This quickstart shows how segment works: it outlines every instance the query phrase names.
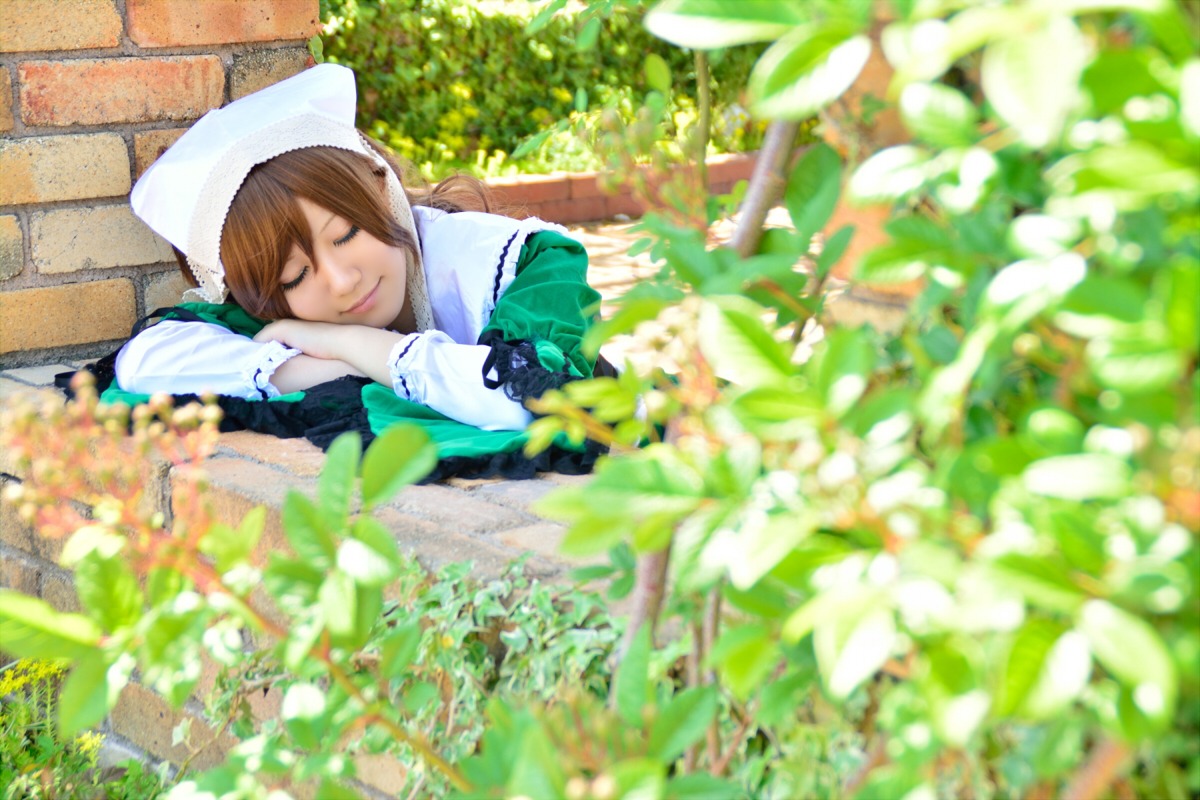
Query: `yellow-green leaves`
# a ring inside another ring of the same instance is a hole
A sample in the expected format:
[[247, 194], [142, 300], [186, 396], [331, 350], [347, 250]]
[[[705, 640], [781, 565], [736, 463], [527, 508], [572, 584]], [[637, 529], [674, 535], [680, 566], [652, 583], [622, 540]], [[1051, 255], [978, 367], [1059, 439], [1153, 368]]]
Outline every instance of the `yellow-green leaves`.
[[66, 614], [57, 611], [46, 602], [8, 589], [0, 589], [0, 638], [6, 651], [21, 657], [78, 660], [94, 656], [102, 635], [101, 629], [91, 618], [78, 614]]
[[369, 509], [388, 499], [404, 486], [414, 483], [427, 475], [437, 464], [437, 451], [427, 434], [418, 427], [406, 425], [398, 425], [388, 429], [377, 438], [368, 449], [362, 464], [362, 490], [364, 507]]
[[1003, 119], [1010, 124], [1023, 142], [1034, 148], [1046, 147], [1058, 139], [1068, 118], [1080, 101], [1079, 79], [1089, 59], [1088, 46], [1074, 21], [1068, 16], [1053, 16], [1037, 26], [1018, 35], [994, 41], [985, 48], [981, 67], [982, 84], [988, 100]]
[[787, 33], [795, 26], [808, 21], [808, 14], [799, 0], [663, 0], [652, 7], [645, 20], [646, 28], [656, 36], [679, 46], [698, 49], [722, 48], [762, 41], [772, 41]]
[[812, 116], [838, 98], [854, 83], [869, 57], [871, 49], [870, 40], [852, 24], [832, 21], [821, 25], [796, 28], [770, 47], [755, 66], [748, 85], [755, 113], [767, 118], [799, 120]]

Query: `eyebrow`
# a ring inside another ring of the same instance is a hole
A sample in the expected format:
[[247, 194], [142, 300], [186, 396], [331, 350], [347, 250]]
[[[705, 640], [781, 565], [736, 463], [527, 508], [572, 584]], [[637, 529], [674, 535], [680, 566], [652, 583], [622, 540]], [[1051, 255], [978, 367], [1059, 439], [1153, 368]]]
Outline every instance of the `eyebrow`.
[[336, 213], [331, 212], [329, 216], [318, 232], [316, 233], [321, 234], [336, 217]]

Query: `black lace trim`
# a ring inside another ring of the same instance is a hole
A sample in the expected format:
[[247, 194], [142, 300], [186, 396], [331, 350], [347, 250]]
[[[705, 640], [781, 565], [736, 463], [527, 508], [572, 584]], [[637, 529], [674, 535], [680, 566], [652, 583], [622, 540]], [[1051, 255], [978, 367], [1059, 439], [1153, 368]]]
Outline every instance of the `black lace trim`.
[[503, 272], [503, 267], [506, 260], [510, 248], [520, 231], [518, 229], [505, 244], [500, 256], [499, 263], [497, 264], [494, 282], [492, 303], [493, 309], [498, 302], [500, 294], [500, 284]]

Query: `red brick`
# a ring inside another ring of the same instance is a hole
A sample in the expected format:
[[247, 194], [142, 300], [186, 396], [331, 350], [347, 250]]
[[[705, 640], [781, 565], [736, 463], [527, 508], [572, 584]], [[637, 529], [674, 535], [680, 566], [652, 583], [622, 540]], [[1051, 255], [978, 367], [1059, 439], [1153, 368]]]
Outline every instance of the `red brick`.
[[558, 200], [529, 205], [530, 214], [546, 221], [567, 224], [604, 219], [609, 216], [607, 209], [607, 198], [600, 196], [579, 199]]
[[569, 197], [573, 200], [605, 196], [600, 187], [598, 177], [599, 173], [593, 172], [571, 174], [568, 178]]
[[11, 76], [8, 67], [0, 66], [0, 132], [11, 130], [14, 124], [13, 103]]
[[566, 200], [569, 196], [569, 183], [566, 175], [522, 175], [509, 178], [501, 178], [492, 180], [487, 183], [506, 204], [532, 204], [555, 200]]
[[114, 0], [3, 0], [0, 4], [0, 52], [17, 52], [117, 47], [123, 26]]
[[4, 588], [14, 590], [31, 597], [38, 597], [40, 593], [41, 578], [44, 570], [37, 562], [17, 554], [0, 551], [0, 588]]
[[259, 49], [236, 55], [230, 73], [230, 99], [235, 100], [299, 73], [306, 68], [310, 55], [305, 47], [263, 50]]
[[73, 582], [58, 575], [47, 572], [43, 577], [41, 592], [41, 597], [58, 611], [66, 613], [79, 613], [82, 609]]
[[428, 520], [448, 531], [471, 533], [497, 531], [517, 527], [533, 520], [515, 511], [477, 499], [467, 493], [433, 484], [406, 487], [388, 505], [414, 516]]
[[325, 459], [324, 451], [302, 438], [284, 439], [248, 431], [239, 431], [222, 434], [218, 443], [219, 450], [272, 466], [291, 476], [315, 477], [319, 474]]
[[606, 198], [604, 218], [612, 218], [620, 214], [626, 215], [630, 217], [640, 217], [645, 211], [645, 206], [629, 194], [623, 193]]
[[210, 0], [126, 0], [129, 36], [140, 47], [166, 47], [265, 41], [307, 39], [319, 32], [319, 0]]
[[757, 159], [757, 154], [735, 154], [715, 156], [707, 161], [707, 173], [710, 184], [719, 183], [733, 183], [750, 177]]
[[224, 98], [224, 70], [219, 57], [212, 55], [153, 58], [123, 58], [25, 62], [18, 67], [21, 116], [27, 125], [61, 126], [194, 119], [211, 109], [220, 106]]

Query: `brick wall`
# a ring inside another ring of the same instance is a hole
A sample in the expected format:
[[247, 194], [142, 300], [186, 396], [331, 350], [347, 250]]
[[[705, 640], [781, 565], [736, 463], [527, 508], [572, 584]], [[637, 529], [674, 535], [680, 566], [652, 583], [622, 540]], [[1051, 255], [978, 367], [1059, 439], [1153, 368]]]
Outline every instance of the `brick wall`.
[[319, 30], [318, 0], [0, 0], [0, 368], [104, 354], [146, 312], [175, 301], [184, 287], [168, 245], [132, 215], [127, 195], [137, 177], [189, 124], [209, 110], [298, 72], [307, 62], [306, 40]]

